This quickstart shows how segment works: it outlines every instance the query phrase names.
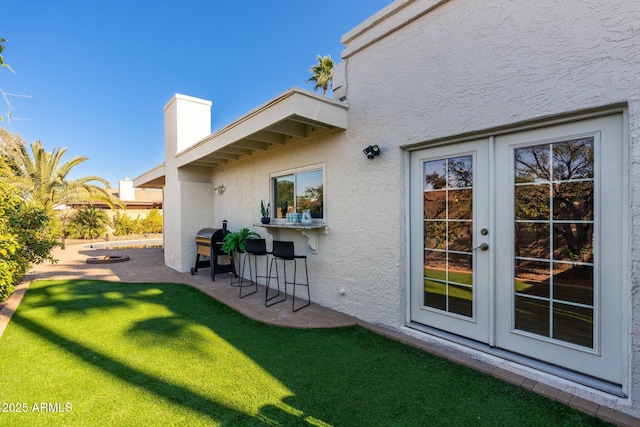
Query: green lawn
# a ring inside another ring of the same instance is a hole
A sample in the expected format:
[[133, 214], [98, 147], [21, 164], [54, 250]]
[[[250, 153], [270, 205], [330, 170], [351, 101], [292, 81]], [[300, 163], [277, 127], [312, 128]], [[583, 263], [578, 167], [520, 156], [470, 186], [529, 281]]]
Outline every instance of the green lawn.
[[178, 426], [305, 426], [471, 426], [577, 426], [606, 425], [600, 421], [535, 394], [406, 345], [378, 336], [360, 327], [303, 330], [274, 327], [250, 320], [191, 287], [173, 284], [133, 284], [92, 281], [34, 281], [0, 341], [0, 367], [2, 371], [0, 425], [7, 426]]

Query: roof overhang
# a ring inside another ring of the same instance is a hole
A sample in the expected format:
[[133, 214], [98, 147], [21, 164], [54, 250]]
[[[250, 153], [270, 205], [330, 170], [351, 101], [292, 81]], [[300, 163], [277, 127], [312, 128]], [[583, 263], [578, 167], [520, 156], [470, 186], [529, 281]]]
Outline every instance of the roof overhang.
[[165, 185], [165, 164], [163, 163], [137, 177], [133, 181], [133, 186], [136, 188], [163, 188]]
[[268, 102], [251, 111], [239, 119], [177, 154], [176, 158], [178, 167], [187, 166], [214, 167], [278, 147], [346, 129], [348, 116], [348, 105], [296, 88], [292, 88]]
[[[281, 146], [347, 129], [348, 113], [348, 105], [298, 88], [292, 88], [246, 114], [232, 123], [176, 154], [176, 167], [193, 166], [214, 168], [221, 164], [224, 164]], [[165, 184], [165, 165], [164, 163], [132, 180], [135, 188], [162, 188]]]

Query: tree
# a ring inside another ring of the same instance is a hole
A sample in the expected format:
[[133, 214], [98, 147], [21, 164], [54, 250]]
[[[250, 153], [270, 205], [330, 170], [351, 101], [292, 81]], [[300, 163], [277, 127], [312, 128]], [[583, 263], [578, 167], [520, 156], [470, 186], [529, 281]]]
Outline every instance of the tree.
[[[0, 69], [2, 68], [6, 68], [12, 72], [14, 72], [9, 65], [5, 63], [2, 54], [4, 50], [4, 44], [7, 40], [4, 38], [0, 38]], [[0, 88], [0, 93], [4, 99], [9, 109], [7, 115], [10, 119], [11, 105], [7, 97], [8, 94], [6, 93], [1, 89]], [[3, 117], [1, 115], [0, 117], [0, 121], [3, 121]]]
[[317, 55], [318, 63], [310, 67], [310, 72], [313, 76], [308, 79], [308, 82], [315, 82], [314, 92], [321, 88], [323, 89], [323, 96], [326, 96], [329, 84], [333, 78], [333, 69], [335, 64], [329, 55], [325, 56]]
[[100, 183], [108, 188], [109, 182], [100, 177], [96, 176], [86, 176], [71, 181], [67, 177], [73, 168], [87, 160], [85, 156], [78, 156], [62, 164], [62, 158], [67, 148], [54, 148], [52, 152], [47, 152], [39, 140], [30, 144], [31, 154], [21, 138], [12, 135], [4, 129], [0, 129], [0, 141], [2, 148], [0, 155], [4, 156], [6, 165], [3, 172], [8, 174], [7, 179], [21, 190], [24, 199], [35, 203], [47, 209], [51, 209], [74, 202], [104, 202], [112, 208], [123, 207], [123, 203], [107, 192], [105, 188], [98, 186], [94, 182]]
[[[8, 109], [6, 115], [9, 122], [11, 121], [11, 113], [13, 108], [9, 100], [9, 96], [18, 97], [30, 97], [26, 95], [11, 94], [6, 92], [0, 88], [0, 94], [4, 100], [6, 104]], [[4, 38], [0, 38], [0, 69], [5, 68], [15, 74], [13, 70], [9, 65], [4, 62], [4, 59], [2, 54], [4, 50], [4, 44], [7, 40]], [[0, 114], [0, 121], [1, 123], [4, 119]]]

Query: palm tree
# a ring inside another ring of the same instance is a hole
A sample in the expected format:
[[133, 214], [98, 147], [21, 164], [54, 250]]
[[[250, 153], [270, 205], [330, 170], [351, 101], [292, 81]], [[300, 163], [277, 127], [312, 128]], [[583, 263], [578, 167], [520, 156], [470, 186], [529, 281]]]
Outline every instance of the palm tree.
[[85, 176], [71, 181], [67, 177], [70, 171], [76, 166], [86, 161], [88, 157], [78, 156], [61, 164], [62, 158], [67, 148], [55, 148], [50, 153], [45, 150], [40, 141], [36, 141], [31, 144], [31, 155], [20, 138], [7, 138], [7, 133], [2, 133], [5, 159], [8, 164], [8, 179], [21, 190], [25, 199], [32, 201], [48, 209], [53, 208], [74, 202], [104, 202], [112, 208], [116, 206], [123, 207], [122, 203], [107, 192], [105, 188], [98, 186], [94, 182], [100, 183], [108, 188], [109, 182], [99, 176]]
[[83, 239], [93, 239], [98, 237], [106, 231], [109, 220], [105, 212], [91, 205], [87, 205], [77, 211], [71, 219], [69, 225], [71, 237]]
[[313, 75], [308, 80], [308, 82], [315, 82], [314, 92], [320, 88], [323, 88], [323, 96], [326, 96], [329, 84], [332, 80], [333, 76], [333, 68], [335, 64], [329, 55], [325, 56], [317, 55], [318, 64], [312, 65], [309, 72]]

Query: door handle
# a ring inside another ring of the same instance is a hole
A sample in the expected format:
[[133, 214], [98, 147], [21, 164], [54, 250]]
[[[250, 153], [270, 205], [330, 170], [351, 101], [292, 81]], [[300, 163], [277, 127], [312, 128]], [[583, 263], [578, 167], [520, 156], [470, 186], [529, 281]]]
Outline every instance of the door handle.
[[489, 245], [486, 243], [482, 243], [477, 247], [472, 250], [476, 250], [479, 249], [483, 251], [487, 251], [489, 249]]

